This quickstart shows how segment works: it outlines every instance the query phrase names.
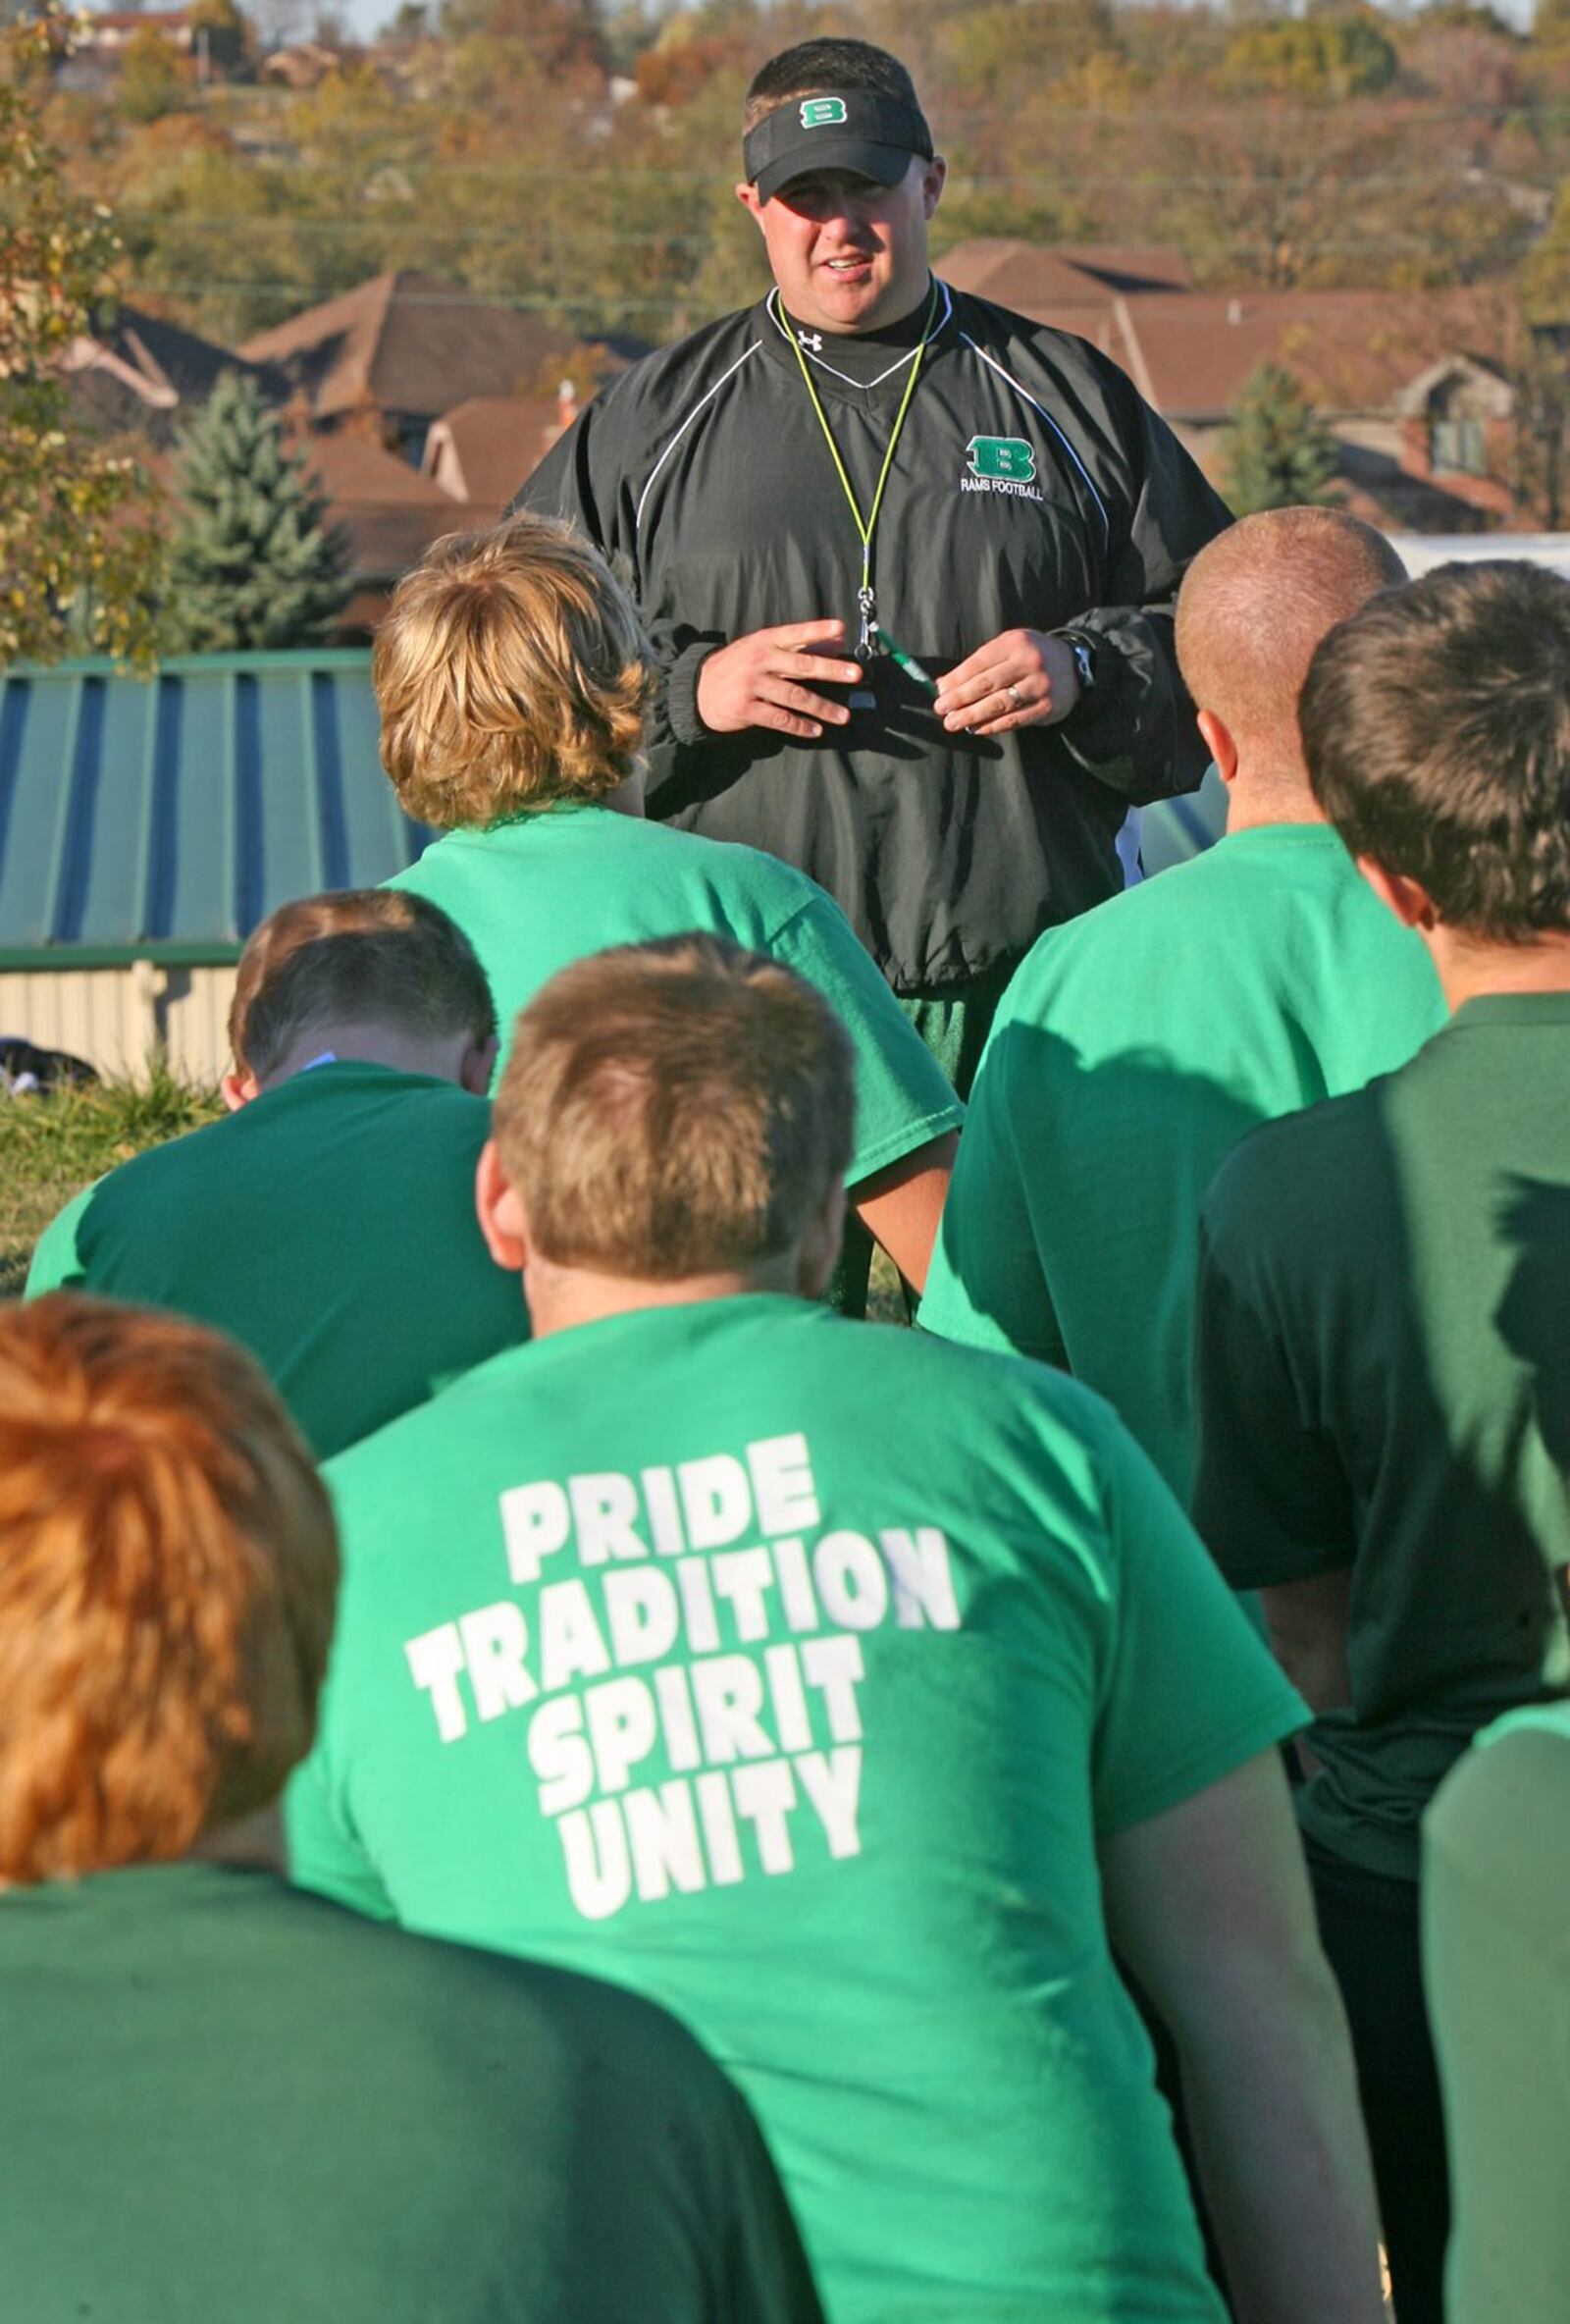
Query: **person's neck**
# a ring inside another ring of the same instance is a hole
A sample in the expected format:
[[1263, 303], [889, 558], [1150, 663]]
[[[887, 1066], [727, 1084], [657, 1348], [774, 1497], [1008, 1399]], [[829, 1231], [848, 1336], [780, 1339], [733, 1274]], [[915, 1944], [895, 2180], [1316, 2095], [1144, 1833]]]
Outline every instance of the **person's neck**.
[[779, 301], [783, 324], [811, 354], [856, 378], [869, 380], [886, 371], [901, 353], [915, 348], [922, 339], [932, 312], [932, 284], [929, 277], [913, 305], [892, 320], [851, 330], [835, 330], [827, 324], [808, 324]]
[[1429, 949], [1449, 1010], [1455, 1014], [1470, 1000], [1493, 996], [1570, 993], [1570, 931], [1548, 934], [1529, 943], [1517, 945], [1485, 944], [1439, 924], [1432, 928], [1420, 930]]
[[260, 1089], [269, 1090], [309, 1069], [328, 1063], [354, 1063], [378, 1066], [402, 1074], [453, 1081], [458, 1079], [461, 1052], [466, 1044], [448, 1035], [433, 1037], [375, 1021], [327, 1026], [296, 1040], [272, 1072], [259, 1079]]
[[1300, 759], [1283, 761], [1265, 754], [1255, 755], [1243, 753], [1228, 787], [1227, 834], [1274, 825], [1322, 824], [1327, 820], [1315, 799]]
[[720, 1270], [666, 1282], [597, 1273], [583, 1268], [561, 1266], [533, 1254], [523, 1274], [524, 1294], [530, 1316], [532, 1338], [537, 1341], [575, 1327], [634, 1313], [763, 1294], [803, 1296], [794, 1251], [750, 1269]]

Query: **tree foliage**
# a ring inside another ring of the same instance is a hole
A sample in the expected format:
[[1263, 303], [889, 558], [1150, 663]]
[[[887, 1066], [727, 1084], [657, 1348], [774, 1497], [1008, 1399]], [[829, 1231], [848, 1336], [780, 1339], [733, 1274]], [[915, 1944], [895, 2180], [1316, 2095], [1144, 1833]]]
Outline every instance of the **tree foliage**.
[[[596, 338], [667, 340], [759, 282], [758, 239], [734, 203], [741, 89], [759, 58], [816, 31], [855, 31], [893, 47], [918, 76], [951, 175], [935, 246], [976, 234], [1130, 245], [1178, 243], [1199, 286], [1421, 288], [1507, 279], [1529, 250], [1553, 188], [1570, 171], [1570, 0], [1542, 0], [1540, 37], [1523, 37], [1473, 0], [1404, 11], [1334, 0], [1299, 13], [1278, 0], [412, 0], [395, 22], [402, 47], [343, 64], [315, 89], [209, 87], [163, 93], [183, 108], [138, 124], [102, 99], [79, 98], [81, 182], [118, 206], [130, 248], [132, 294], [231, 344], [387, 267], [420, 267]], [[259, 23], [287, 0], [246, 0]]]
[[181, 510], [170, 551], [170, 593], [166, 634], [173, 651], [225, 652], [317, 645], [346, 596], [346, 544], [326, 522], [325, 502], [308, 475], [302, 455], [288, 449], [281, 416], [266, 407], [251, 377], [229, 372], [182, 438], [177, 488]]
[[1241, 389], [1223, 439], [1222, 457], [1225, 493], [1236, 515], [1244, 515], [1267, 509], [1322, 502], [1334, 497], [1330, 490], [1337, 465], [1336, 445], [1297, 381], [1281, 366], [1261, 364]]
[[125, 47], [116, 94], [116, 108], [127, 122], [147, 123], [188, 106], [194, 86], [194, 73], [190, 61], [166, 34], [146, 26], [134, 31]]
[[120, 247], [109, 212], [66, 186], [59, 151], [40, 132], [40, 82], [60, 36], [58, 25], [45, 17], [0, 34], [0, 664], [22, 657], [50, 660], [72, 647], [145, 657], [153, 642], [153, 592], [159, 552], [150, 484], [135, 463], [95, 440], [75, 412], [64, 366], [86, 334]]

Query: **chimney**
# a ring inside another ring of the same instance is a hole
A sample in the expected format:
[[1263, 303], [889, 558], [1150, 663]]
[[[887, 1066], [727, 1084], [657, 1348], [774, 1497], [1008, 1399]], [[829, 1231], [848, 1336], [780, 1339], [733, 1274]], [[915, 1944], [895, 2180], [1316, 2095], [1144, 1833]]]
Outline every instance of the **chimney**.
[[1227, 313], [1228, 325], [1235, 327], [1241, 324], [1243, 317], [1242, 303], [1239, 299], [1233, 298], [1229, 301]]

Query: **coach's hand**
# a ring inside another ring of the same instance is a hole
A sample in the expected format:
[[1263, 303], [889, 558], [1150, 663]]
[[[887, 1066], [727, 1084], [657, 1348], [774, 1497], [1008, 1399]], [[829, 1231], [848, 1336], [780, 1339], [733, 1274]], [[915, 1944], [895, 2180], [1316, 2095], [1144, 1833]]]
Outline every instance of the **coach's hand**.
[[1080, 685], [1072, 647], [1060, 637], [1023, 628], [1007, 631], [980, 648], [943, 676], [932, 709], [947, 730], [990, 736], [1027, 725], [1050, 725], [1068, 716], [1079, 699]]
[[731, 733], [761, 726], [802, 738], [816, 739], [825, 724], [844, 725], [851, 714], [846, 707], [811, 693], [811, 683], [856, 684], [863, 672], [856, 662], [826, 659], [811, 652], [814, 647], [843, 644], [845, 621], [834, 617], [751, 632], [706, 657], [699, 672], [696, 701], [700, 718], [712, 733]]

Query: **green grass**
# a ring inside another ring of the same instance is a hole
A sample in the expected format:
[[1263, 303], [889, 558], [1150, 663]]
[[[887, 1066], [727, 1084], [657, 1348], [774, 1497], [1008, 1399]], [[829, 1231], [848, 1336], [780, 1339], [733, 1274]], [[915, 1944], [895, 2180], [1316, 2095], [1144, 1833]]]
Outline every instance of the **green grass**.
[[154, 1058], [143, 1081], [110, 1079], [95, 1084], [0, 1101], [0, 1297], [20, 1295], [34, 1243], [44, 1227], [81, 1188], [138, 1152], [219, 1117], [224, 1108], [217, 1084], [189, 1084], [173, 1074], [163, 1058]]
[[[66, 1088], [16, 1099], [0, 1098], [0, 1298], [21, 1295], [35, 1241], [52, 1218], [84, 1187], [132, 1155], [220, 1117], [224, 1109], [217, 1084], [190, 1084], [182, 1081], [157, 1057], [141, 1082], [114, 1079], [80, 1088]], [[909, 1319], [897, 1272], [880, 1250], [873, 1250], [867, 1311], [873, 1320], [904, 1325]]]

